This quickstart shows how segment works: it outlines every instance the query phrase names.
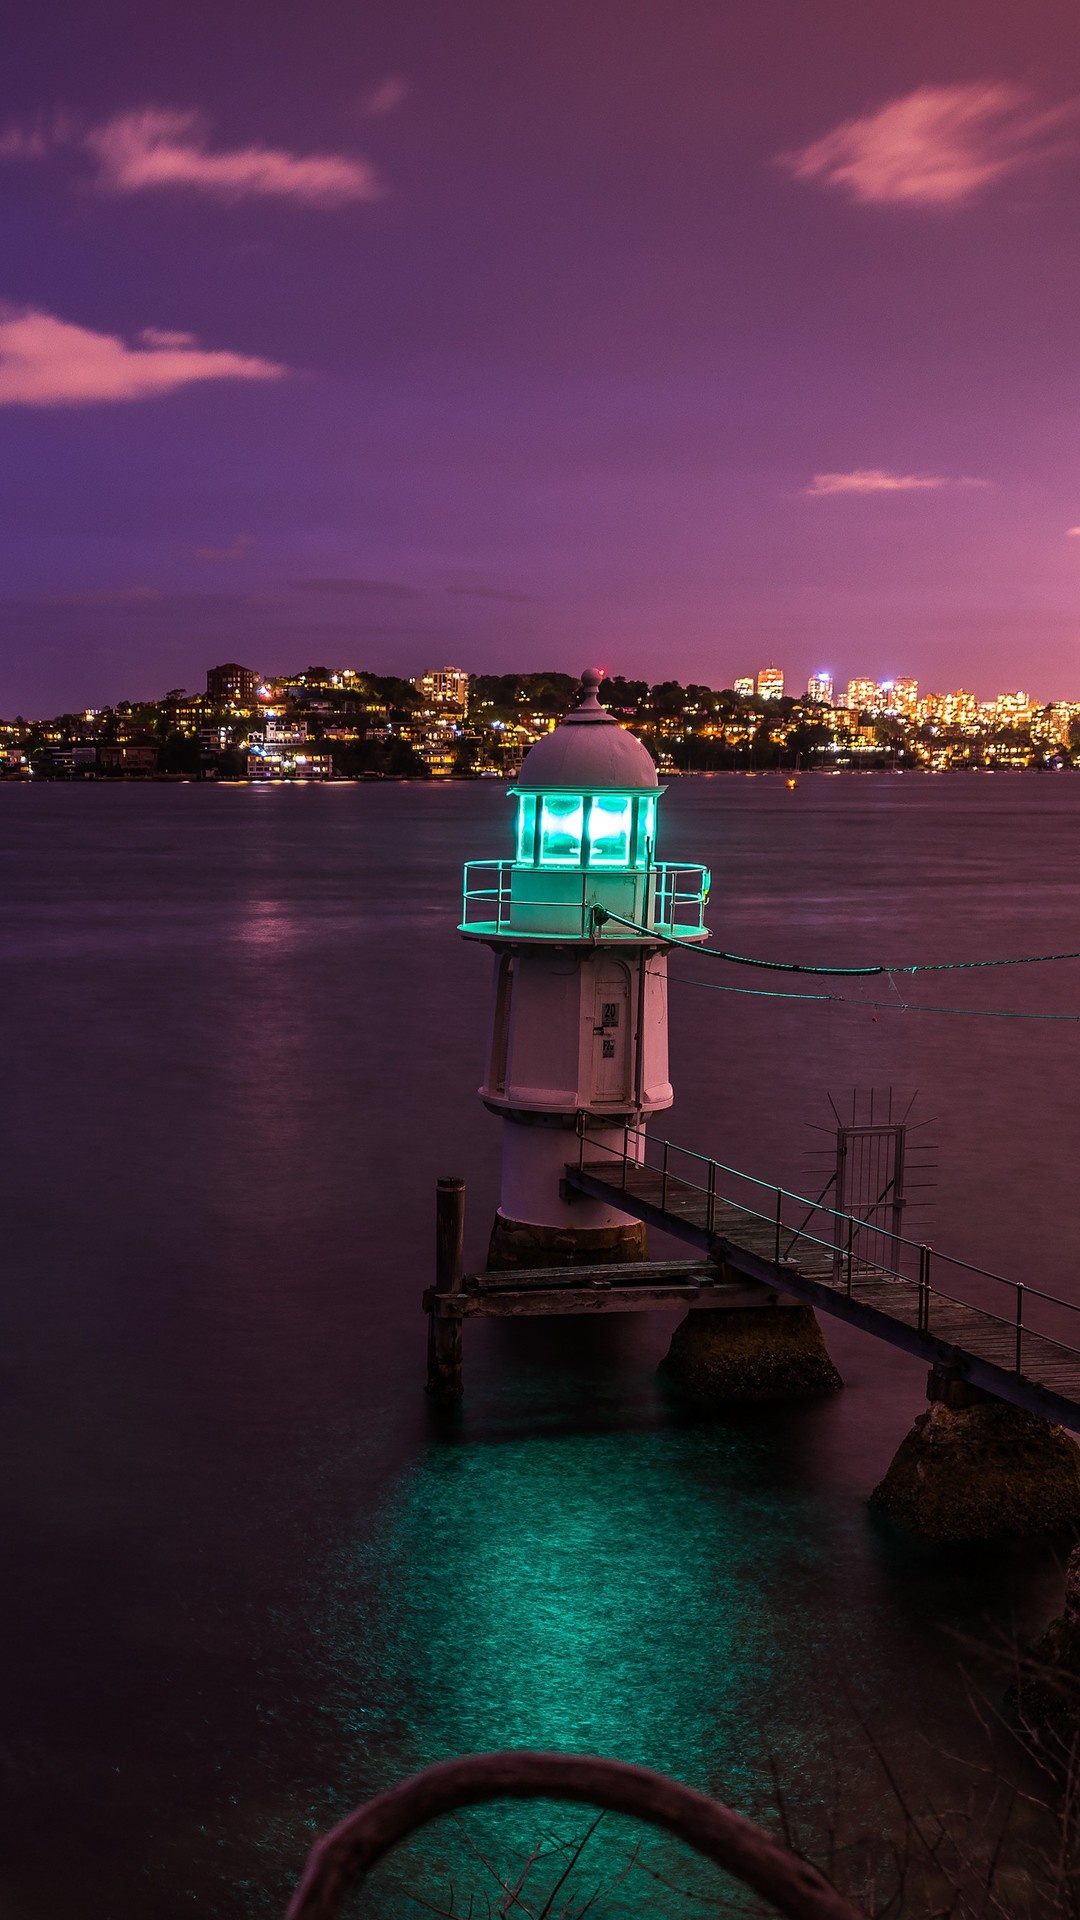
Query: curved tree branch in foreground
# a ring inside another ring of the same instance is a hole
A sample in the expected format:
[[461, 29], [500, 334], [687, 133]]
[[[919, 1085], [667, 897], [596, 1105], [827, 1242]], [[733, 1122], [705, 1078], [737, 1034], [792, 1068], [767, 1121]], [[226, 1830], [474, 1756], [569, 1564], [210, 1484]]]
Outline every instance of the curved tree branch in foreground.
[[520, 1750], [466, 1756], [427, 1768], [353, 1811], [314, 1846], [285, 1920], [338, 1920], [345, 1897], [392, 1847], [433, 1819], [470, 1805], [506, 1798], [546, 1798], [583, 1803], [639, 1818], [676, 1836], [772, 1904], [786, 1920], [865, 1920], [819, 1873], [742, 1816], [713, 1799], [653, 1771], [604, 1758]]

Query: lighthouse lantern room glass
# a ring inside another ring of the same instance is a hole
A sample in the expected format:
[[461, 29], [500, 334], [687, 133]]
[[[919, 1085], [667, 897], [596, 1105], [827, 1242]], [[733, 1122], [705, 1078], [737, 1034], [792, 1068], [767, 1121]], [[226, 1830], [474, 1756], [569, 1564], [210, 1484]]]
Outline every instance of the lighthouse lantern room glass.
[[517, 864], [540, 868], [647, 869], [654, 855], [656, 825], [656, 793], [631, 792], [574, 793], [518, 790]]

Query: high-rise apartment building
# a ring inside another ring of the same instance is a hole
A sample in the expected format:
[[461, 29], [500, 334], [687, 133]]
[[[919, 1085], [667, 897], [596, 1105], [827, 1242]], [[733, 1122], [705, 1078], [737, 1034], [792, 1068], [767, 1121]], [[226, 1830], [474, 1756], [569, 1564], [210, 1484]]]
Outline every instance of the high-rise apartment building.
[[998, 726], [1010, 728], [1023, 728], [1030, 724], [1034, 707], [1025, 692], [1018, 691], [1015, 693], [999, 695], [994, 703], [995, 719]]
[[943, 696], [941, 703], [941, 718], [946, 725], [964, 728], [975, 728], [979, 717], [979, 703], [974, 695], [966, 690], [961, 689]]
[[757, 692], [759, 697], [768, 700], [777, 700], [783, 697], [784, 689], [784, 671], [772, 664], [759, 670], [757, 676]]
[[833, 679], [829, 673], [817, 673], [810, 676], [808, 680], [806, 698], [808, 702], [831, 707], [833, 703]]
[[260, 679], [256, 672], [237, 663], [226, 663], [208, 670], [206, 683], [207, 697], [214, 705], [225, 706], [249, 707], [255, 704]]
[[734, 694], [741, 698], [753, 698], [755, 691], [755, 684], [752, 675], [735, 678], [733, 685]]
[[469, 677], [467, 672], [450, 667], [427, 671], [415, 680], [414, 684], [429, 705], [439, 707], [451, 707], [463, 712], [467, 710]]
[[887, 714], [908, 718], [914, 717], [918, 693], [918, 683], [915, 679], [903, 677], [881, 682], [877, 688], [877, 707]]
[[878, 682], [868, 678], [856, 678], [848, 681], [846, 706], [857, 711], [877, 711], [879, 704]]

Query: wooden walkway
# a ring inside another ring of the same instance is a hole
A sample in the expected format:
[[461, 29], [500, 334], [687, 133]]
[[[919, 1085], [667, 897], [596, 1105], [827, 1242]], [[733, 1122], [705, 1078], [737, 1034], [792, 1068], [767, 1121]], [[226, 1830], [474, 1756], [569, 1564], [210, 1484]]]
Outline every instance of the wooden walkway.
[[[772, 1218], [763, 1209], [771, 1191], [754, 1181], [756, 1206], [742, 1206], [723, 1196], [722, 1187], [748, 1178], [706, 1160], [707, 1183], [680, 1177], [667, 1167], [668, 1149], [664, 1148], [664, 1167], [646, 1166], [632, 1158], [584, 1159], [567, 1167], [565, 1187], [612, 1205], [704, 1253], [732, 1281], [737, 1276], [782, 1292], [858, 1327], [998, 1397], [1080, 1433], [1080, 1350], [1025, 1322], [1035, 1309], [1044, 1323], [1072, 1317], [1071, 1338], [1080, 1341], [1080, 1312], [1075, 1304], [934, 1253], [934, 1267], [950, 1284], [930, 1280], [930, 1253], [907, 1242], [892, 1242], [900, 1256], [895, 1267], [856, 1257], [844, 1252], [844, 1228], [850, 1220], [778, 1188]], [[861, 1222], [851, 1222], [847, 1244], [866, 1231]], [[900, 1270], [905, 1256], [918, 1268], [913, 1276]]]

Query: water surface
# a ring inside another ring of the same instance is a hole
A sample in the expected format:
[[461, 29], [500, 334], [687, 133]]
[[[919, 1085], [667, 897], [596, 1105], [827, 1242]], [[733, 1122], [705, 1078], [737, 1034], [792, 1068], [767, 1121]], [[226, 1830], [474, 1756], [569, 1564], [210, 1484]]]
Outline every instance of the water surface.
[[[0, 1182], [6, 1806], [0, 1889], [12, 1912], [42, 1920], [278, 1913], [313, 1832], [362, 1796], [437, 1756], [509, 1743], [597, 1750], [665, 1768], [754, 1812], [767, 1799], [770, 1752], [800, 1804], [817, 1805], [834, 1759], [860, 1779], [859, 1714], [915, 1774], [969, 1737], [958, 1639], [1041, 1626], [1061, 1597], [1053, 1548], [936, 1554], [872, 1521], [865, 1500], [923, 1400], [920, 1366], [836, 1323], [825, 1330], [847, 1387], [834, 1401], [695, 1424], [664, 1403], [653, 1376], [672, 1324], [652, 1317], [595, 1326], [469, 1328], [461, 1421], [434, 1422], [421, 1393], [433, 1182], [442, 1171], [467, 1177], [470, 1258], [479, 1265], [497, 1189], [497, 1126], [475, 1099], [488, 1015], [488, 955], [455, 935], [460, 862], [508, 850], [510, 804], [498, 783], [316, 787], [0, 787], [4, 1082]], [[819, 1187], [828, 1103], [858, 1085], [917, 1089], [938, 1172], [918, 1233], [1003, 1271], [1076, 1293], [1077, 1025], [904, 1012], [871, 980], [841, 1005], [672, 987], [673, 1136], [764, 1176]], [[1070, 776], [878, 777], [672, 781], [659, 852], [711, 864], [713, 934], [735, 950], [833, 963], [969, 958], [1080, 947], [1080, 782]], [[1051, 1013], [1080, 1011], [1080, 964], [920, 979], [909, 996], [924, 1003]], [[681, 954], [675, 977], [758, 987], [754, 978]], [[407, 1912], [401, 1872], [384, 1877], [376, 1911]], [[460, 1842], [432, 1836], [426, 1865], [457, 1871]], [[520, 1808], [491, 1829], [506, 1846], [532, 1831]]]

